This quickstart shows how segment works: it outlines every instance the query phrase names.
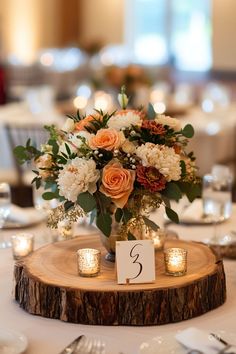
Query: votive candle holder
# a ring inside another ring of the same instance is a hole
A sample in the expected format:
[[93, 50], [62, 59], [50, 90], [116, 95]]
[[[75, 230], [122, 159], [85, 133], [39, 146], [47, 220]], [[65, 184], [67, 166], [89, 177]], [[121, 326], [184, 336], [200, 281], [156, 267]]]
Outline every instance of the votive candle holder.
[[180, 248], [169, 248], [164, 250], [165, 271], [167, 275], [178, 276], [182, 276], [186, 274], [187, 270], [187, 250]]
[[21, 233], [11, 236], [11, 238], [13, 257], [16, 260], [22, 259], [21, 258], [26, 256], [33, 252], [34, 244], [34, 235], [29, 233]]
[[77, 252], [77, 258], [78, 274], [83, 277], [94, 277], [98, 275], [100, 271], [101, 256], [101, 252], [99, 250], [90, 248], [85, 248], [83, 249], [79, 249]]
[[152, 230], [150, 236], [154, 243], [154, 247], [155, 251], [159, 251], [163, 250], [164, 245], [166, 236], [166, 234], [165, 230], [161, 229], [159, 229], [156, 231]]

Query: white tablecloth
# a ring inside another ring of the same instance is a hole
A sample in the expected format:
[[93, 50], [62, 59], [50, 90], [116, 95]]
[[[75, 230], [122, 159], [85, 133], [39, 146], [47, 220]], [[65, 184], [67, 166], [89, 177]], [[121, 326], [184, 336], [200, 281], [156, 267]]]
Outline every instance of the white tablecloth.
[[[33, 316], [22, 310], [12, 297], [13, 277], [13, 269], [14, 263], [12, 258], [11, 249], [2, 249], [0, 252], [0, 328], [10, 328], [22, 332], [27, 336], [29, 343], [27, 354], [58, 354], [62, 349], [68, 343], [81, 334], [85, 334], [89, 336], [98, 336], [104, 339], [107, 344], [106, 354], [116, 354], [120, 353], [129, 354], [134, 354], [139, 353], [139, 347], [141, 343], [155, 336], [170, 333], [174, 333], [178, 330], [182, 330], [191, 326], [197, 327], [212, 332], [223, 329], [223, 330], [236, 333], [236, 260], [225, 260], [224, 262], [227, 280], [227, 300], [224, 305], [199, 317], [178, 323], [159, 326], [144, 327], [102, 326], [95, 326], [65, 323], [58, 320], [47, 319], [42, 317]], [[170, 224], [167, 228], [177, 231], [180, 237], [186, 240], [195, 240], [200, 241], [212, 235], [213, 231], [213, 226], [183, 226]], [[44, 225], [40, 225], [32, 229], [37, 236], [37, 246], [47, 241], [48, 234]], [[219, 226], [224, 231], [236, 230], [236, 205], [234, 205], [232, 218]], [[2, 231], [2, 235], [8, 237], [15, 232], [14, 231]], [[89, 231], [80, 228], [80, 233], [86, 233]]]

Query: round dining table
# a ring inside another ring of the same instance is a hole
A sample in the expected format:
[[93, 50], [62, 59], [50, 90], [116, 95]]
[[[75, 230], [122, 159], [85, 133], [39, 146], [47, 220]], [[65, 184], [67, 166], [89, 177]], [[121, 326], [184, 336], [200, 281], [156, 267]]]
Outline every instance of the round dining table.
[[[222, 330], [231, 335], [236, 333], [236, 260], [230, 259], [224, 259], [224, 264], [226, 276], [227, 290], [227, 298], [225, 303], [216, 309], [193, 319], [172, 324], [157, 326], [95, 326], [69, 323], [58, 320], [50, 319], [32, 315], [23, 310], [13, 298], [14, 279], [13, 276], [14, 262], [11, 248], [0, 249], [0, 330], [13, 330], [24, 334], [28, 340], [27, 354], [59, 354], [67, 344], [80, 335], [102, 339], [106, 343], [105, 354], [139, 354], [142, 343], [148, 342], [154, 337], [175, 336], [176, 332], [183, 330], [189, 327], [195, 327], [206, 331], [216, 333]], [[186, 240], [203, 241], [212, 236], [214, 232], [214, 225], [177, 225], [169, 223], [167, 228], [176, 232], [180, 238]], [[41, 223], [27, 229], [27, 232], [32, 232], [35, 236], [35, 248], [41, 247], [45, 243], [52, 242], [51, 233], [47, 229], [45, 223]], [[218, 225], [219, 232], [229, 233], [236, 230], [236, 204], [234, 204], [232, 217], [228, 220]], [[96, 233], [96, 229], [90, 227], [85, 224], [80, 224], [76, 231], [78, 235]], [[5, 237], [6, 241], [12, 235], [22, 231], [21, 229], [1, 230], [1, 237]]]

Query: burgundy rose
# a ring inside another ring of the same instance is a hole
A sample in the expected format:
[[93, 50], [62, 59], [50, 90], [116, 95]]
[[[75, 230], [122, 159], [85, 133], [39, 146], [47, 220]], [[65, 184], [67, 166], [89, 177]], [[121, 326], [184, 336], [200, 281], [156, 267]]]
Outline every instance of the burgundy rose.
[[136, 172], [137, 176], [137, 181], [146, 189], [147, 189], [152, 192], [156, 192], [160, 191], [164, 189], [166, 184], [166, 178], [154, 167], [147, 167], [140, 165], [137, 168]]

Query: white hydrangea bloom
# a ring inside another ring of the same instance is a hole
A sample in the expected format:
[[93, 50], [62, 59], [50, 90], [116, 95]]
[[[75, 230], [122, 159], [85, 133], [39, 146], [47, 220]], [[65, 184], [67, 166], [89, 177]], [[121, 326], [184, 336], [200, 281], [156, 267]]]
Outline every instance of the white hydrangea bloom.
[[159, 170], [159, 172], [164, 175], [168, 182], [172, 180], [176, 181], [180, 179], [181, 176], [180, 157], [178, 154], [176, 154], [173, 148], [162, 145], [156, 145], [152, 143], [146, 143], [137, 148], [136, 151], [137, 156], [141, 159], [143, 166], [152, 166]]
[[158, 115], [155, 121], [160, 124], [169, 126], [171, 128], [175, 131], [177, 131], [181, 130], [181, 123], [178, 119], [163, 115]]
[[80, 138], [85, 138], [85, 142], [88, 143], [90, 138], [92, 134], [86, 131], [78, 131], [80, 132], [75, 132], [71, 134], [70, 135], [68, 140], [72, 143], [74, 147], [79, 148], [80, 148], [83, 143], [83, 140]]
[[127, 128], [131, 127], [131, 125], [137, 126], [141, 126], [142, 122], [140, 115], [132, 111], [128, 111], [127, 109], [127, 112], [126, 112], [112, 116], [107, 123], [109, 128], [112, 128], [118, 130], [118, 131], [122, 129], [123, 128]]
[[63, 196], [68, 200], [74, 202], [77, 200], [77, 197], [80, 193], [88, 191], [92, 194], [96, 191], [97, 188], [96, 183], [100, 176], [100, 172], [96, 168], [96, 163], [92, 160], [87, 160], [77, 157], [76, 157], [60, 171], [57, 181], [60, 195]]

